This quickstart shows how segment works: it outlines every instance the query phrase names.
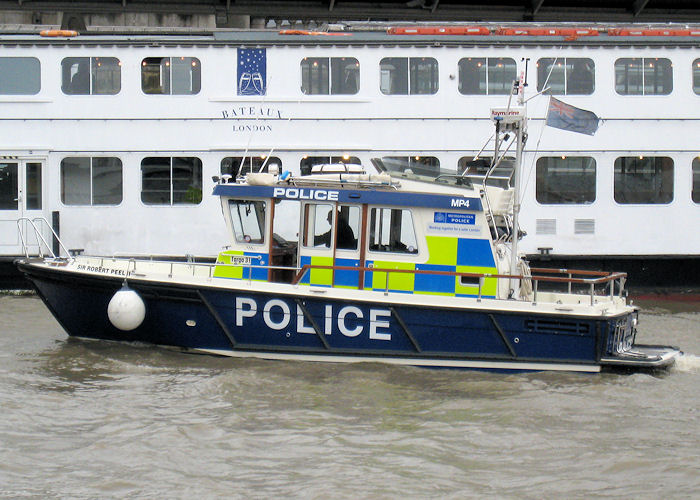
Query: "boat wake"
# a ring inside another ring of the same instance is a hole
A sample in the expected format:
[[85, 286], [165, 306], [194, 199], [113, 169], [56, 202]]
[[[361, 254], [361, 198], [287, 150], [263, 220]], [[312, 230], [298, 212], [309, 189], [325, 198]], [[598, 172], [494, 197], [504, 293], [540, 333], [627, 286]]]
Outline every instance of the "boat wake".
[[672, 369], [674, 371], [682, 372], [687, 373], [700, 373], [700, 356], [687, 353], [685, 353], [678, 357]]

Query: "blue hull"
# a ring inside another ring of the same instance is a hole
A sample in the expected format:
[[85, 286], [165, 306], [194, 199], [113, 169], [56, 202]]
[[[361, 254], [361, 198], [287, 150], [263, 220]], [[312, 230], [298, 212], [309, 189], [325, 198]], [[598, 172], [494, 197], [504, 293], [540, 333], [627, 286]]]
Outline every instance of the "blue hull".
[[529, 364], [554, 364], [598, 371], [607, 343], [607, 336], [615, 320], [516, 313], [484, 310], [474, 311], [443, 308], [338, 301], [324, 297], [290, 296], [159, 283], [128, 283], [145, 301], [146, 315], [142, 325], [131, 331], [121, 331], [110, 323], [107, 313], [109, 301], [122, 285], [121, 279], [84, 277], [33, 268], [19, 264], [46, 304], [70, 336], [123, 341], [134, 341], [235, 355], [256, 355], [261, 357], [310, 356], [314, 359], [335, 358], [385, 361], [390, 359], [416, 365], [449, 366], [461, 361], [474, 362], [462, 366], [489, 367], [495, 362], [502, 368], [526, 369]]

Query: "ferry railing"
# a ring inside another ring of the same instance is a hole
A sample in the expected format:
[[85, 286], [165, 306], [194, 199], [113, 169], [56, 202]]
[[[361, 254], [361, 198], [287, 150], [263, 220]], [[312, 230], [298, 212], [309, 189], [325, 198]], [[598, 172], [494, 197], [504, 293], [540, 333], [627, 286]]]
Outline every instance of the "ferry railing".
[[[57, 257], [52, 248], [44, 237], [44, 232], [36, 225], [38, 224], [48, 229], [59, 246], [63, 251], [67, 257], [70, 257], [70, 252], [65, 246], [58, 236], [54, 229], [44, 217], [37, 217], [32, 219], [25, 217], [21, 217], [16, 219], [18, 234], [19, 234], [23, 252], [26, 258], [30, 258], [30, 247], [36, 246], [39, 257], [44, 258], [45, 255], [43, 249], [45, 247], [48, 255], [55, 259], [61, 256], [61, 252]], [[26, 237], [22, 222], [28, 224], [33, 230], [37, 243], [33, 244], [28, 243], [28, 237]]]

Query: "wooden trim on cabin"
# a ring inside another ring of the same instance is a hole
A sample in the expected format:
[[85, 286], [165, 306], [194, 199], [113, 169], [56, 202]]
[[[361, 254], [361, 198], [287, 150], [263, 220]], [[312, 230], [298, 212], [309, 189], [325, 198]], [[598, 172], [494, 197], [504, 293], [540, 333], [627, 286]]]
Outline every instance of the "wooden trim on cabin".
[[358, 289], [363, 291], [364, 287], [365, 275], [366, 259], [367, 237], [368, 211], [368, 205], [363, 203], [362, 208], [360, 233], [358, 236], [358, 243], [360, 252], [359, 265], [359, 278]]

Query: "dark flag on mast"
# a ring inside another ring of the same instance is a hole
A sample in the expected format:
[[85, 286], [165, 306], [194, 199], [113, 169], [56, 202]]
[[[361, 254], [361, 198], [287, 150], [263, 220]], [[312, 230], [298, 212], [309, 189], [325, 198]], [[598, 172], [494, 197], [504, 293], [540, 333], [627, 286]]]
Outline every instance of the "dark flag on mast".
[[546, 125], [564, 130], [590, 135], [594, 135], [598, 128], [599, 124], [599, 119], [595, 113], [572, 106], [561, 101], [551, 96], [546, 121]]

